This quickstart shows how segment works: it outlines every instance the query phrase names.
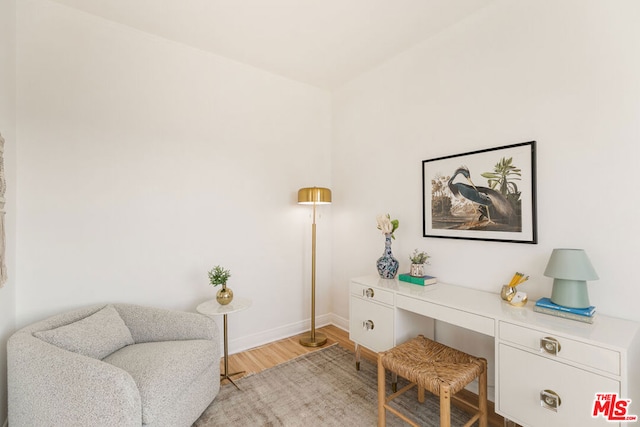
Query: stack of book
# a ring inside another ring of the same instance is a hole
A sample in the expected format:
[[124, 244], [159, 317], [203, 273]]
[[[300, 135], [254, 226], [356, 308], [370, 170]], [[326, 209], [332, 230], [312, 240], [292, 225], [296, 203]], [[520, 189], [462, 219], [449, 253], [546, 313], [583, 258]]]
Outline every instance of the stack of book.
[[423, 276], [412, 276], [407, 273], [405, 274], [398, 274], [398, 280], [406, 282], [423, 286], [434, 284], [438, 281], [435, 277], [427, 275]]
[[574, 308], [562, 306], [554, 303], [548, 298], [541, 298], [536, 303], [533, 309], [537, 312], [555, 316], [569, 319], [587, 323], [593, 323], [596, 314], [595, 310], [595, 306], [590, 306], [586, 308]]

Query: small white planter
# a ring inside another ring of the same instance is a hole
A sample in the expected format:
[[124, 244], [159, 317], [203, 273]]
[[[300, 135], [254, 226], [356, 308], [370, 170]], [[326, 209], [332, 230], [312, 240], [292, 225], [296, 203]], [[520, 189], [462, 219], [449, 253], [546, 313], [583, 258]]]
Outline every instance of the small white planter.
[[411, 277], [412, 276], [420, 277], [425, 275], [424, 270], [424, 265], [426, 264], [411, 264], [410, 273]]

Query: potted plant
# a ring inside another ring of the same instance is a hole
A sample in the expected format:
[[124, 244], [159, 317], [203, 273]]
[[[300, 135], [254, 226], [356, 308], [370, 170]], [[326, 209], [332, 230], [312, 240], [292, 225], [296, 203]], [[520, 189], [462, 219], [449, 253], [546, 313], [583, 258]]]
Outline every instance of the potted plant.
[[415, 249], [409, 258], [411, 262], [411, 266], [410, 275], [419, 277], [424, 276], [424, 265], [428, 263], [428, 258], [431, 258], [426, 252]]
[[216, 293], [216, 298], [219, 304], [223, 305], [227, 305], [232, 301], [233, 297], [233, 293], [230, 289], [226, 287], [226, 283], [231, 276], [230, 270], [226, 269], [219, 264], [211, 269], [208, 273], [210, 283], [213, 287], [220, 285], [223, 287]]

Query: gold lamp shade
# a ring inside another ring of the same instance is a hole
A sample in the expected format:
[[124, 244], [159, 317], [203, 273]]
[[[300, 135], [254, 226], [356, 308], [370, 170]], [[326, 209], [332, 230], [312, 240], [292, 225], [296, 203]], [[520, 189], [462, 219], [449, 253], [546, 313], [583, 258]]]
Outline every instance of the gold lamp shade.
[[327, 188], [319, 187], [309, 187], [305, 188], [301, 188], [298, 192], [298, 204], [330, 204], [332, 200], [331, 197], [331, 190]]

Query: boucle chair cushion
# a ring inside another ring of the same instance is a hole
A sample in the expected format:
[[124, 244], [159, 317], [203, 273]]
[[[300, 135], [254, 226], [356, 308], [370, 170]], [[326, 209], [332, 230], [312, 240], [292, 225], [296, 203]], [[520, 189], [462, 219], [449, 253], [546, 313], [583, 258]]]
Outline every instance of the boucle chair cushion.
[[60, 348], [100, 360], [117, 350], [134, 343], [130, 330], [112, 305], [108, 305], [91, 315], [75, 322], [50, 330], [35, 332], [34, 336]]
[[[121, 349], [106, 357], [103, 361], [120, 368], [130, 374], [140, 391], [142, 407], [142, 424], [151, 424], [162, 419], [167, 407], [180, 396], [189, 393], [189, 389], [196, 380], [203, 375], [213, 363], [220, 363], [211, 356], [215, 354], [217, 343], [210, 340], [184, 340], [182, 341], [166, 341], [135, 344]], [[185, 355], [189, 355], [189, 363], [184, 363]]]

